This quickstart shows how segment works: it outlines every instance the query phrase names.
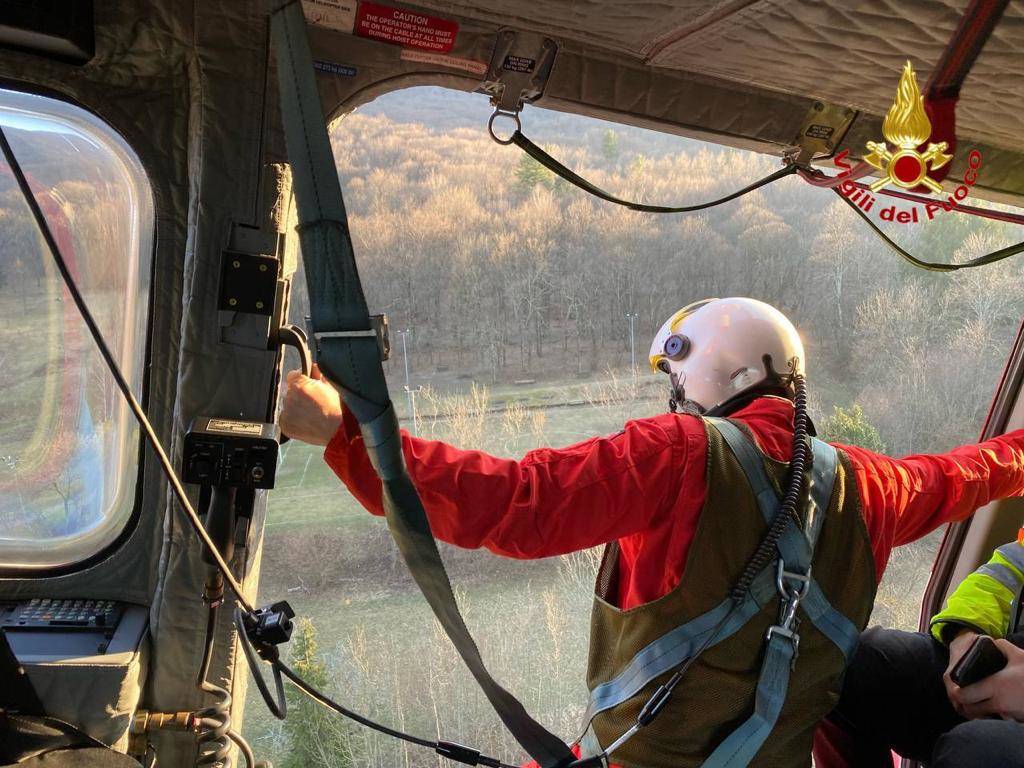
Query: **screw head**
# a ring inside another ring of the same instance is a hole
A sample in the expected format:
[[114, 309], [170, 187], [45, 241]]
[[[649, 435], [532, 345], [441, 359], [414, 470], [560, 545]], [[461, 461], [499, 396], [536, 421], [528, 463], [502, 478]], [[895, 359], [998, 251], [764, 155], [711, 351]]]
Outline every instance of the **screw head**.
[[268, 271], [267, 270], [267, 265], [263, 264], [262, 263], [259, 267], [259, 271], [264, 272]]
[[230, 307], [231, 306], [236, 306], [238, 302], [237, 301], [236, 299], [232, 298], [230, 298], [228, 302]]
[[239, 268], [240, 266], [240, 262], [239, 260], [235, 260], [232, 262], [232, 266], [235, 268]]
[[257, 301], [255, 305], [256, 309], [261, 309], [264, 307], [264, 303], [260, 301]]

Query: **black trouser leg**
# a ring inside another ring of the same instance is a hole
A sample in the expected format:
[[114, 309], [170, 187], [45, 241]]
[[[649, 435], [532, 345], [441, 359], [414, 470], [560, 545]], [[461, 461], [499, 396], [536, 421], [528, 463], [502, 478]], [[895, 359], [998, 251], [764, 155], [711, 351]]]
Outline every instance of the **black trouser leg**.
[[836, 726], [852, 734], [870, 753], [891, 749], [908, 758], [928, 761], [940, 736], [963, 722], [949, 703], [942, 680], [948, 661], [948, 649], [927, 635], [873, 627], [862, 633], [860, 643], [846, 674], [840, 701], [828, 718]]
[[938, 738], [932, 761], [928, 764], [930, 768], [1024, 768], [1024, 724], [1011, 721], [983, 719], [969, 721], [958, 725]]

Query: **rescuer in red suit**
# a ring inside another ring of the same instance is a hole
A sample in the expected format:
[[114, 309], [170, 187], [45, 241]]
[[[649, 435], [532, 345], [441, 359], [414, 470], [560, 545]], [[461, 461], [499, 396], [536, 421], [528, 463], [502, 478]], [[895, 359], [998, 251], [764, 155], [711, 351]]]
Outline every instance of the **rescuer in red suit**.
[[[796, 330], [778, 310], [748, 298], [701, 301], [674, 314], [654, 337], [650, 364], [670, 376], [671, 412], [627, 422], [621, 432], [563, 448], [540, 448], [515, 461], [403, 434], [404, 457], [437, 538], [460, 547], [485, 549], [512, 558], [543, 558], [616, 542], [616, 567], [602, 600], [614, 621], [626, 620], [656, 600], [661, 607], [675, 593], [702, 589], [700, 575], [687, 572], [687, 563], [709, 546], [711, 520], [734, 514], [721, 503], [723, 489], [709, 485], [723, 443], [703, 416], [727, 416], [756, 446], [767, 466], [784, 469], [793, 452], [794, 376], [804, 374], [804, 350]], [[1024, 430], [940, 454], [891, 458], [856, 446], [837, 446], [842, 499], [834, 498], [822, 536], [842, 524], [843, 562], [813, 563], [817, 576], [839, 579], [834, 601], [845, 591], [857, 597], [846, 613], [863, 629], [874, 591], [894, 547], [915, 541], [944, 524], [964, 519], [993, 499], [1024, 495]], [[280, 421], [283, 432], [297, 439], [326, 447], [324, 458], [353, 494], [371, 513], [382, 515], [380, 484], [366, 453], [358, 426], [329, 383], [292, 371]], [[784, 713], [753, 765], [806, 766], [815, 719], [798, 722]], [[700, 765], [715, 743], [686, 743], [675, 756], [646, 757], [619, 758], [630, 766]], [[828, 684], [790, 690], [790, 695], [822, 699], [814, 717], [823, 717], [834, 703], [843, 668], [826, 668]], [[703, 733], [698, 709], [690, 704], [677, 725], [681, 745], [691, 731]], [[752, 699], [762, 647], [737, 649], [751, 658], [743, 696]], [[795, 671], [815, 665], [813, 643], [807, 652], [802, 644]], [[773, 739], [796, 744], [785, 753], [771, 753]], [[857, 562], [865, 564], [866, 583], [857, 582]], [[703, 674], [697, 665], [687, 675]]]

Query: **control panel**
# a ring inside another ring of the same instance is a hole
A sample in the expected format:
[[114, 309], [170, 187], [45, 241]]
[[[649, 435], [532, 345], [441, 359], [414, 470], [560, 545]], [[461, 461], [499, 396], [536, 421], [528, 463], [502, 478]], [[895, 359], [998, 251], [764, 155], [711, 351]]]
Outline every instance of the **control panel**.
[[279, 429], [275, 424], [250, 422], [222, 418], [200, 417], [193, 421], [184, 441], [184, 482], [204, 486], [226, 488], [272, 489], [275, 481], [280, 435]]

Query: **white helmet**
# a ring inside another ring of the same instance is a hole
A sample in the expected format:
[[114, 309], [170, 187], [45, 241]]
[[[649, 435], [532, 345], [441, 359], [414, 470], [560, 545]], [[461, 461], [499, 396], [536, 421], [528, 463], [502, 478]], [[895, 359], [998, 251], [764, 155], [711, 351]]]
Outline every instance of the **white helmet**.
[[685, 403], [698, 406], [700, 412], [707, 412], [756, 387], [772, 386], [782, 388], [790, 384], [794, 374], [803, 375], [805, 362], [803, 345], [796, 329], [782, 313], [768, 304], [749, 298], [736, 297], [723, 299], [708, 299], [691, 304], [677, 312], [663, 325], [654, 338], [650, 352], [650, 362], [654, 370], [669, 373], [672, 390], [672, 408]]

